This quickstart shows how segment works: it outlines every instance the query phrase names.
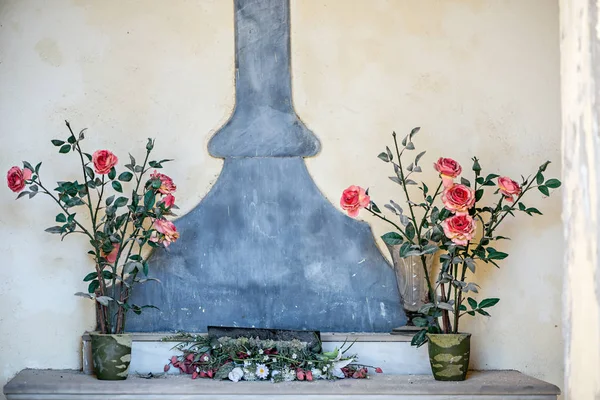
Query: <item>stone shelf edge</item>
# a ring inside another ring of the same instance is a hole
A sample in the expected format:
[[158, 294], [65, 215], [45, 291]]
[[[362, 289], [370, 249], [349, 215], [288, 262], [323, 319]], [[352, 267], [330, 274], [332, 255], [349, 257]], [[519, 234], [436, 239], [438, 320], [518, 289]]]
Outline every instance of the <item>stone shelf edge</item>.
[[126, 381], [100, 381], [79, 371], [65, 370], [41, 370], [27, 369], [22, 371], [3, 388], [8, 400], [67, 400], [84, 398], [91, 400], [107, 399], [124, 400], [142, 399], [157, 400], [256, 400], [260, 399], [307, 400], [343, 400], [347, 399], [398, 400], [416, 399], [425, 400], [474, 400], [478, 399], [493, 400], [507, 399], [516, 400], [555, 400], [561, 392], [556, 386], [514, 371], [472, 371], [465, 382], [437, 382], [429, 375], [374, 375], [370, 379], [329, 381], [272, 383], [264, 382], [242, 382], [236, 383], [203, 379], [192, 380], [189, 376], [167, 376], [151, 379], [130, 376]]

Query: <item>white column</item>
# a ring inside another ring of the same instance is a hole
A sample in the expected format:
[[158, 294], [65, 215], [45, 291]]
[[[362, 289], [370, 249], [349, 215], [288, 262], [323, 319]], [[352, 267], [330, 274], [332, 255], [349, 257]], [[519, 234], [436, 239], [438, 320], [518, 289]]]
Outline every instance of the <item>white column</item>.
[[563, 194], [563, 215], [565, 243], [564, 322], [565, 344], [565, 397], [570, 400], [585, 400], [600, 399], [600, 281], [599, 254], [600, 226], [599, 222], [600, 204], [599, 196], [600, 162], [599, 124], [600, 86], [600, 49], [599, 6], [595, 0], [560, 0], [562, 105], [562, 153], [564, 189]]

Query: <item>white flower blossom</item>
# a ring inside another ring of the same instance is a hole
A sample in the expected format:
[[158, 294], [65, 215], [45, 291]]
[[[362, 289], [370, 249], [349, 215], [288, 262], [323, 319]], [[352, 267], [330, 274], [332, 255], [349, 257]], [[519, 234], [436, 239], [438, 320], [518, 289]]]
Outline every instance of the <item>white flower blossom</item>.
[[249, 356], [251, 356], [252, 355], [250, 351], [248, 351], [245, 353]]
[[324, 377], [321, 370], [316, 368], [310, 369], [313, 376], [313, 379], [324, 379]]
[[292, 359], [295, 359], [293, 360], [297, 359], [297, 354], [295, 353], [292, 354]]
[[244, 373], [241, 368], [237, 367], [236, 366], [228, 375], [228, 377], [231, 381], [236, 382], [240, 381], [244, 376]]
[[283, 372], [283, 380], [287, 382], [294, 381], [296, 378], [296, 372], [290, 369], [285, 369]]
[[266, 355], [263, 357], [263, 361], [268, 361], [269, 359], [268, 355]]
[[314, 363], [312, 361], [308, 361], [308, 365], [312, 365]]
[[262, 379], [266, 379], [268, 377], [269, 371], [268, 367], [264, 364], [257, 364], [256, 372], [256, 376]]
[[263, 354], [263, 350], [261, 349], [260, 348], [258, 352], [261, 356]]
[[322, 369], [323, 372], [326, 372], [328, 368], [327, 366], [324, 366]]

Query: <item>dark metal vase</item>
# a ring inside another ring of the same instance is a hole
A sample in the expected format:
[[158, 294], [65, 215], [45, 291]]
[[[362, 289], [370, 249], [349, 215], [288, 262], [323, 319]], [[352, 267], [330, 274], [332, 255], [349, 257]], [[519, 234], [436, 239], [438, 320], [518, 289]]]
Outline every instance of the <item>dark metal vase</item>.
[[470, 342], [471, 334], [467, 333], [459, 333], [457, 334], [427, 334], [429, 358], [434, 378], [440, 381], [462, 381], [466, 379], [470, 355]]
[[102, 334], [94, 332], [90, 333], [92, 348], [92, 354], [94, 373], [99, 380], [123, 380], [127, 379], [131, 357], [132, 339], [130, 334]]

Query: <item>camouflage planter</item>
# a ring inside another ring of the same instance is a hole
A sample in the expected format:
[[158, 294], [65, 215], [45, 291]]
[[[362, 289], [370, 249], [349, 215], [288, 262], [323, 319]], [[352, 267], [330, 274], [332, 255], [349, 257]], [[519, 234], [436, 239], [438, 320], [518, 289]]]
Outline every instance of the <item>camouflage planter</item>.
[[429, 357], [433, 375], [436, 380], [443, 381], [461, 381], [465, 380], [469, 364], [470, 348], [470, 340], [471, 334], [458, 333], [460, 334], [427, 334], [428, 340], [428, 347]]
[[94, 373], [99, 380], [123, 380], [127, 378], [131, 357], [132, 337], [128, 334], [108, 334], [90, 333], [92, 346], [92, 354]]

